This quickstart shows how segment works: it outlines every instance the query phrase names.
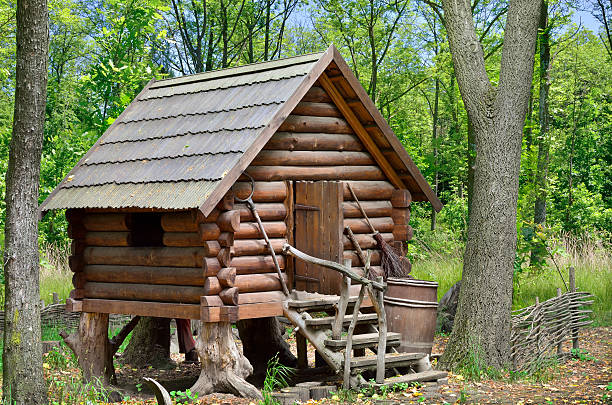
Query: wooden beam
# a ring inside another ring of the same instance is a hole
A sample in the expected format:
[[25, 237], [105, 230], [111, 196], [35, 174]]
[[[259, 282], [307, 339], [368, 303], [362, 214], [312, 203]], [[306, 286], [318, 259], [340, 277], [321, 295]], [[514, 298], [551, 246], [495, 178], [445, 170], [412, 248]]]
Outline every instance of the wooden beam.
[[105, 313], [111, 313], [133, 315], [148, 316], [170, 318], [193, 319], [199, 319], [200, 315], [200, 305], [168, 303], [137, 301], [97, 299], [82, 299], [82, 312]]
[[363, 143], [374, 159], [394, 186], [400, 189], [405, 189], [406, 187], [393, 168], [383, 155], [382, 153], [354, 113], [324, 71], [319, 78], [319, 81], [343, 115]]

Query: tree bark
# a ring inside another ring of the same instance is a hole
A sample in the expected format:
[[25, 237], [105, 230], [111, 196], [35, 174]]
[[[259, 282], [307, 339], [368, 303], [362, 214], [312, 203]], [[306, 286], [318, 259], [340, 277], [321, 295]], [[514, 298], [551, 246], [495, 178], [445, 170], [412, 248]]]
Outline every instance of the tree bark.
[[[439, 179], [438, 166], [438, 133], [437, 129], [438, 125], [439, 107], [439, 101], [440, 79], [436, 76], [435, 85], [434, 105], [432, 121], [432, 147], [434, 174], [434, 180], [433, 189], [435, 194], [438, 195], [438, 183]], [[430, 230], [435, 232], [436, 226], [436, 210], [432, 205], [431, 214]], [[437, 46], [436, 44], [436, 56], [437, 54]]]
[[84, 380], [89, 382], [97, 378], [103, 378], [104, 384], [113, 383], [115, 378], [112, 347], [108, 337], [109, 315], [100, 313], [88, 313], [82, 312], [77, 333], [69, 336], [64, 333], [62, 335], [66, 344], [76, 354], [78, 361], [83, 373]]
[[452, 335], [441, 361], [442, 366], [450, 368], [465, 364], [470, 358], [469, 352], [476, 352], [481, 362], [478, 366], [504, 367], [509, 363], [513, 264], [516, 248], [516, 220], [522, 131], [528, 106], [530, 88], [533, 72], [533, 61], [540, 6], [540, 0], [512, 0], [509, 6], [502, 55], [499, 85], [496, 89], [491, 85], [485, 67], [483, 50], [475, 31], [469, 2], [459, 2], [444, 0], [443, 5], [449, 42], [461, 94], [473, 129], [475, 145], [474, 178], [462, 282], [457, 313]]
[[270, 318], [248, 319], [237, 322], [237, 325], [243, 347], [243, 353], [250, 362], [254, 369], [253, 376], [256, 381], [264, 380], [268, 361], [278, 354], [279, 362], [284, 365], [291, 367], [296, 367], [297, 363], [297, 359], [291, 352], [289, 346], [282, 336], [283, 329], [281, 325], [275, 317]]
[[170, 359], [170, 319], [166, 318], [143, 317], [133, 332], [132, 337], [125, 350], [122, 356], [123, 361], [133, 367], [140, 368], [145, 368], [151, 366], [158, 369], [163, 369], [175, 366], [174, 362]]
[[48, 41], [48, 16], [46, 0], [18, 0], [16, 15], [17, 24], [16, 43], [16, 80], [13, 131], [10, 145], [8, 169], [6, 175], [6, 210], [4, 260], [4, 274], [6, 291], [3, 359], [3, 402], [21, 404], [46, 404], [46, 387], [43, 379], [39, 284], [38, 229], [38, 206], [39, 182], [46, 98]]
[[108, 340], [109, 315], [100, 313], [85, 313], [81, 313], [79, 325], [77, 333], [69, 335], [63, 331], [60, 334], [66, 344], [75, 354], [83, 373], [83, 377], [86, 382], [96, 382], [96, 379], [101, 379], [104, 384], [110, 384], [115, 383], [115, 375], [113, 357], [127, 336], [139, 321], [140, 317], [136, 316], [112, 339]]
[[202, 327], [195, 345], [200, 358], [202, 370], [199, 378], [191, 389], [192, 392], [197, 393], [201, 396], [216, 392], [223, 392], [249, 398], [262, 399], [261, 393], [252, 385], [244, 380], [251, 374], [253, 369], [247, 358], [240, 353], [231, 331], [231, 324], [227, 322], [218, 323], [202, 323]]

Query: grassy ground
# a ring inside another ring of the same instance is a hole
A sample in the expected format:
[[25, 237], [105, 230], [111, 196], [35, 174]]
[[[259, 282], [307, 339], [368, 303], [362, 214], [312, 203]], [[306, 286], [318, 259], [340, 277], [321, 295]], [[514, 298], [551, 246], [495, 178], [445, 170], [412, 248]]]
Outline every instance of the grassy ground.
[[[576, 283], [579, 290], [592, 293], [595, 297], [593, 307], [593, 319], [596, 326], [612, 325], [612, 254], [604, 249], [589, 247], [578, 250], [569, 245], [566, 254], [555, 258], [566, 283], [568, 279], [568, 270], [571, 265], [576, 269]], [[533, 305], [537, 296], [541, 302], [556, 295], [556, 288], [561, 287], [564, 291], [564, 284], [552, 260], [547, 269], [536, 273], [524, 272], [517, 277], [513, 301], [513, 308], [517, 309]], [[412, 274], [415, 278], [439, 282], [438, 299], [456, 282], [461, 279], [462, 263], [461, 259], [450, 256], [438, 256], [434, 259], [416, 261], [413, 265]]]
[[55, 245], [45, 244], [41, 246], [40, 258], [41, 256], [40, 279], [40, 295], [46, 306], [52, 303], [52, 295], [55, 291], [58, 294], [63, 303], [72, 289], [72, 273], [68, 265], [69, 249]]

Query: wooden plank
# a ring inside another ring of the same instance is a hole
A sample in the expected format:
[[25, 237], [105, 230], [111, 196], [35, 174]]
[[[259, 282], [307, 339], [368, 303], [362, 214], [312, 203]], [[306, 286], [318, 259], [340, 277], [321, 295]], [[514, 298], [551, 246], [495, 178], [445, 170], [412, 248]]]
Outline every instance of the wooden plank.
[[[319, 208], [319, 211], [309, 210], [296, 210], [295, 215], [295, 242], [296, 248], [310, 255], [339, 263], [343, 260], [343, 251], [344, 247], [342, 238], [343, 220], [342, 204], [343, 200], [344, 186], [342, 182], [319, 181], [321, 182], [295, 182], [295, 203]], [[296, 289], [327, 294], [339, 294], [341, 277], [339, 273], [299, 260], [295, 260]]]
[[434, 370], [429, 370], [415, 373], [407, 374], [394, 377], [386, 378], [383, 384], [368, 384], [363, 386], [368, 387], [374, 387], [379, 388], [383, 386], [389, 387], [393, 387], [397, 384], [407, 384], [415, 382], [421, 382], [436, 381], [447, 377], [448, 373], [444, 371]]
[[259, 303], [239, 305], [238, 308], [238, 319], [240, 320], [244, 319], [261, 318], [277, 316], [283, 315], [283, 308], [281, 302], [268, 302], [264, 303]]
[[140, 301], [94, 299], [85, 298], [82, 302], [83, 312], [106, 313], [147, 316], [170, 318], [189, 319], [200, 319], [200, 305], [152, 302]]
[[[379, 340], [379, 335], [376, 331], [376, 333], [371, 333], [354, 335], [352, 339], [353, 341], [353, 345], [366, 344], [370, 344], [377, 345]], [[326, 346], [333, 347], [344, 347], [347, 342], [347, 338], [341, 339], [326, 339], [325, 342]], [[401, 333], [389, 332], [387, 336], [389, 342], [394, 341], [399, 341], [401, 338]]]
[[[271, 291], [267, 292], [260, 292], [248, 293], [240, 294], [238, 298], [238, 305], [252, 304], [259, 303], [282, 302], [285, 298], [285, 297], [282, 291]], [[223, 306], [223, 302], [218, 295], [213, 295], [211, 296], [206, 296], [206, 305], [211, 306]], [[205, 299], [201, 296], [201, 300]]]
[[66, 312], [82, 312], [83, 304], [82, 306], [83, 302], [80, 300], [75, 300], [71, 298], [67, 298], [69, 299], [66, 299], [66, 306], [65, 308]]
[[[331, 316], [330, 317], [314, 318], [306, 320], [306, 325], [313, 327], [325, 327], [330, 326], [335, 319], [335, 317]], [[377, 323], [377, 316], [374, 312], [373, 314], [359, 314], [357, 322], [360, 323]], [[353, 318], [353, 315], [347, 315], [344, 317], [343, 324], [344, 326], [348, 326]]]
[[322, 73], [319, 79], [320, 83], [330, 96], [345, 118], [350, 125], [371, 154], [382, 170], [395, 187], [402, 189], [406, 187], [394, 169], [384, 156], [369, 134], [365, 129], [357, 117], [325, 73]]
[[[413, 364], [428, 355], [424, 353], [389, 353], [385, 355], [385, 363], [390, 367], [397, 367], [408, 366]], [[369, 355], [371, 356], [356, 357], [351, 360], [351, 368], [367, 368], [369, 369], [376, 368], [377, 359], [377, 355]], [[342, 364], [344, 364], [343, 360]]]

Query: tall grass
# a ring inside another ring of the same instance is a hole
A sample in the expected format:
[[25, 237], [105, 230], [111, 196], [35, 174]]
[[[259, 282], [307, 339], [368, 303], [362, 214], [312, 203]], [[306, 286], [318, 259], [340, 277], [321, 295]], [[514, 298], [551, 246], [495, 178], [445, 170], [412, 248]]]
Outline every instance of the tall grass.
[[[588, 291], [595, 296], [592, 316], [595, 325], [612, 325], [612, 253], [602, 242], [592, 238], [577, 239], [565, 233], [557, 241], [563, 248], [564, 253], [555, 256], [554, 261], [550, 260], [546, 269], [536, 272], [526, 271], [516, 276], [513, 300], [513, 309], [522, 308], [534, 304], [536, 296], [542, 301], [556, 296], [556, 290], [559, 286], [565, 292], [565, 286], [554, 263], [558, 266], [566, 284], [568, 280], [568, 271], [570, 266], [574, 267], [576, 272], [576, 286], [581, 291]], [[462, 259], [456, 254], [450, 255], [436, 255], [423, 260], [414, 260], [412, 274], [415, 278], [439, 282], [438, 299], [457, 281], [461, 279], [462, 265]]]
[[72, 289], [72, 273], [69, 267], [68, 260], [70, 253], [67, 246], [45, 243], [41, 243], [40, 248], [40, 295], [46, 306], [52, 303], [52, 293], [57, 292], [63, 303]]

